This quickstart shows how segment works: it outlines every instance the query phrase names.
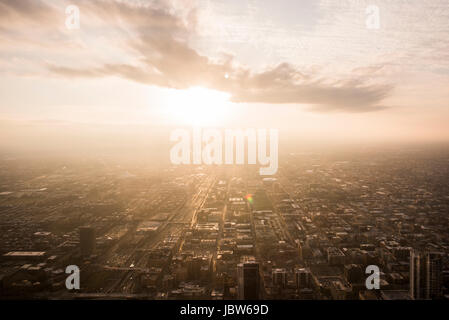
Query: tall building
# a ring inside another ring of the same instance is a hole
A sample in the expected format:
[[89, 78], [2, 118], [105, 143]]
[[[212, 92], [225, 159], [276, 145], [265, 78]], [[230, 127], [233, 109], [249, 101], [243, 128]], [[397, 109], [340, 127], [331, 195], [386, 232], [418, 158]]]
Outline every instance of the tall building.
[[260, 280], [259, 263], [254, 260], [247, 260], [237, 265], [238, 279], [238, 298], [241, 300], [258, 300], [260, 296]]
[[96, 241], [95, 233], [95, 229], [91, 227], [82, 227], [79, 229], [80, 243], [80, 247], [81, 255], [86, 256], [88, 256], [92, 254], [95, 248], [95, 239]]
[[443, 273], [442, 262], [442, 253], [427, 253], [427, 276], [426, 289], [427, 299], [436, 299], [441, 298], [442, 294]]
[[283, 268], [277, 268], [272, 270], [272, 276], [273, 286], [276, 287], [281, 288], [285, 288], [287, 285], [287, 271]]
[[416, 300], [421, 299], [436, 299], [441, 297], [442, 281], [442, 255], [439, 253], [425, 253], [416, 251], [412, 251], [410, 257], [410, 294], [411, 298]]
[[312, 286], [312, 276], [310, 270], [307, 268], [298, 268], [296, 269], [295, 270], [295, 277], [297, 289], [302, 290], [300, 289], [311, 288]]

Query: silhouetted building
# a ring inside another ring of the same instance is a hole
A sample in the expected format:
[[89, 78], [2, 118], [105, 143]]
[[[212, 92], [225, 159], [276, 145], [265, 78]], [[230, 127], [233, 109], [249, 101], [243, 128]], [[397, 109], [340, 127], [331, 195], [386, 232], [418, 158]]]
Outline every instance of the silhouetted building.
[[260, 289], [260, 282], [259, 263], [254, 261], [246, 261], [237, 265], [238, 275], [238, 298], [241, 300], [255, 300], [259, 299]]
[[95, 229], [91, 227], [82, 227], [79, 229], [80, 243], [80, 247], [81, 255], [86, 256], [88, 256], [92, 254], [95, 249], [95, 239], [96, 241], [95, 233]]
[[442, 289], [442, 255], [439, 253], [425, 253], [414, 251], [412, 251], [410, 258], [410, 296], [414, 299], [433, 299], [441, 297]]
[[426, 292], [427, 294], [426, 299], [433, 299], [440, 298], [442, 294], [442, 284], [443, 280], [442, 265], [442, 254], [438, 253], [427, 253], [427, 283]]
[[364, 278], [364, 275], [361, 266], [356, 264], [350, 264], [344, 266], [344, 271], [345, 277], [347, 281], [353, 284], [355, 283], [359, 283], [363, 282]]

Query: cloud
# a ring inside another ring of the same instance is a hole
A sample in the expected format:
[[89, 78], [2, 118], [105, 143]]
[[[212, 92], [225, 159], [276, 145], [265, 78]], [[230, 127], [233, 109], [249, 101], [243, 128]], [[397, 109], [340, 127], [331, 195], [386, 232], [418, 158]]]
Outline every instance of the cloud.
[[393, 88], [391, 85], [372, 85], [362, 84], [366, 80], [359, 79], [342, 80], [335, 82], [325, 84], [323, 79], [311, 80], [312, 76], [305, 76], [288, 64], [282, 64], [274, 68], [264, 72], [248, 76], [240, 80], [240, 85], [234, 90], [232, 99], [237, 102], [253, 102], [279, 104], [310, 104], [315, 105], [311, 108], [321, 111], [343, 111], [358, 112], [375, 111], [384, 109], [385, 107], [379, 106], [379, 102], [386, 98]]
[[42, 26], [54, 23], [60, 17], [54, 7], [51, 6], [44, 1], [38, 0], [0, 0], [0, 26], [4, 29], [14, 27], [16, 27], [21, 24], [38, 24]]
[[[372, 69], [359, 70], [350, 74], [343, 79], [327, 79], [316, 72], [300, 70], [288, 63], [282, 63], [264, 70], [253, 70], [237, 64], [231, 55], [217, 60], [201, 53], [190, 46], [188, 37], [196, 30], [196, 13], [194, 8], [177, 12], [164, 1], [148, 2], [134, 2], [90, 0], [77, 2], [83, 15], [100, 21], [107, 26], [112, 26], [127, 35], [126, 51], [134, 58], [134, 62], [112, 63], [102, 63], [95, 62], [89, 67], [76, 67], [53, 63], [46, 63], [47, 69], [53, 74], [70, 78], [96, 78], [114, 76], [154, 86], [181, 89], [197, 86], [228, 92], [232, 101], [240, 103], [301, 104], [312, 105], [311, 109], [321, 112], [330, 111], [362, 112], [382, 110], [382, 102], [390, 93], [393, 87], [385, 84], [375, 84], [367, 80], [366, 74]], [[1, 8], [7, 9], [1, 15], [35, 21], [47, 15], [49, 18], [54, 15], [54, 8], [41, 1], [27, 0], [22, 3], [15, 1], [0, 0]], [[83, 28], [90, 23], [83, 20]]]

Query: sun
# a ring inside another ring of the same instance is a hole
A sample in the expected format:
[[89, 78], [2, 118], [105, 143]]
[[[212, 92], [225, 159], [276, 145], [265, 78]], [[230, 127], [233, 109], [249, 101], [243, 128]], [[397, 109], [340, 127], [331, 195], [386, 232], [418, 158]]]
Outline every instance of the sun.
[[230, 107], [229, 94], [222, 92], [201, 87], [195, 87], [185, 90], [170, 90], [170, 97], [168, 103], [166, 105], [166, 111], [168, 116], [177, 123], [181, 123], [185, 125], [200, 126], [210, 126], [222, 124], [229, 112]]

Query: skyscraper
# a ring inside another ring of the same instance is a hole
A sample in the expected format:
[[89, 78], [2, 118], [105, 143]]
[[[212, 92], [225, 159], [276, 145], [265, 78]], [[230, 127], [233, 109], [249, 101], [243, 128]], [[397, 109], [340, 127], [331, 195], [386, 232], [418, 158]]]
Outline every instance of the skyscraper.
[[416, 251], [412, 251], [410, 258], [410, 295], [412, 299], [435, 299], [441, 297], [442, 277], [442, 257], [440, 253], [425, 253]]
[[237, 265], [238, 273], [238, 298], [241, 300], [255, 300], [259, 299], [260, 289], [260, 284], [259, 263], [253, 260], [247, 260]]
[[426, 299], [436, 299], [440, 298], [442, 294], [441, 290], [442, 290], [443, 275], [442, 268], [442, 253], [427, 253], [427, 268], [426, 273], [427, 271], [426, 292]]
[[425, 269], [424, 271], [425, 260], [423, 256], [418, 252], [412, 251], [410, 257], [410, 275], [409, 273], [410, 281], [410, 295], [412, 299], [420, 299], [424, 298]]
[[287, 273], [285, 269], [281, 268], [277, 268], [272, 270], [272, 275], [273, 287], [284, 288], [287, 286]]
[[295, 271], [295, 277], [297, 289], [311, 288], [312, 281], [311, 277], [312, 278], [310, 270], [306, 268], [297, 268]]
[[91, 227], [82, 227], [79, 229], [80, 243], [80, 247], [81, 255], [86, 256], [88, 256], [92, 254], [95, 248], [95, 239], [96, 241], [95, 233], [95, 229]]

